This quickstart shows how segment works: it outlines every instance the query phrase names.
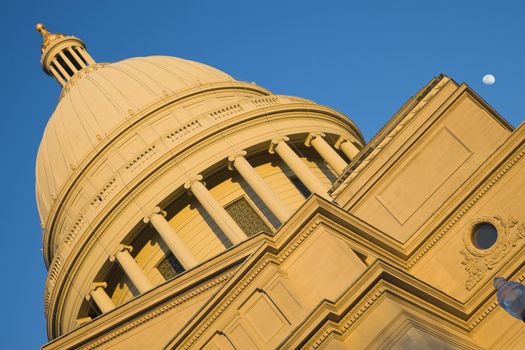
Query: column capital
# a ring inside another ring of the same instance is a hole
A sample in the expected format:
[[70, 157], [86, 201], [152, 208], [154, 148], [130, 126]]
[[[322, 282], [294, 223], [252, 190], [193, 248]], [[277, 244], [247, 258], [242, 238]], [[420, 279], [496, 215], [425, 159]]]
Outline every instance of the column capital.
[[304, 143], [306, 147], [310, 147], [311, 145], [311, 143], [315, 138], [320, 137], [324, 138], [326, 135], [325, 133], [321, 132], [310, 132], [307, 136]]
[[233, 162], [239, 157], [245, 157], [247, 154], [248, 153], [244, 150], [242, 150], [228, 157], [228, 169], [230, 170], [234, 170]]
[[116, 259], [116, 254], [120, 253], [118, 252], [128, 251], [130, 254], [133, 249], [132, 246], [120, 244], [119, 245], [116, 250], [114, 254], [109, 258], [111, 262], [114, 262]]
[[279, 137], [272, 139], [269, 148], [269, 152], [270, 154], [274, 154], [275, 152], [275, 148], [279, 143], [283, 142], [287, 142], [291, 139], [287, 136], [281, 136], [283, 137]]
[[93, 282], [90, 287], [88, 292], [85, 297], [87, 301], [88, 300], [89, 301], [92, 297], [91, 295], [93, 291], [99, 288], [107, 288], [107, 283], [105, 282]]
[[340, 149], [341, 144], [345, 142], [350, 142], [350, 143], [352, 142], [348, 139], [342, 136], [340, 136], [337, 140], [334, 145], [334, 148], [339, 149]]
[[203, 180], [203, 176], [201, 174], [197, 174], [199, 175], [196, 175], [184, 184], [184, 188], [187, 190], [190, 190], [193, 184], [193, 183], [197, 182], [201, 182], [204, 184]]
[[167, 213], [159, 207], [158, 206], [154, 208], [143, 218], [143, 222], [147, 224], [148, 223], [151, 221], [151, 217], [156, 214], [159, 214], [163, 216], [164, 217], [166, 217]]

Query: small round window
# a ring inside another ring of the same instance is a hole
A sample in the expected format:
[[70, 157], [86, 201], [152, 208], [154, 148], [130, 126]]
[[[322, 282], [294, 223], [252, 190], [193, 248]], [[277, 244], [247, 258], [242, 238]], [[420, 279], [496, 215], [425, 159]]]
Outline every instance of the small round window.
[[494, 245], [497, 239], [498, 235], [497, 229], [493, 224], [486, 222], [481, 223], [477, 224], [473, 227], [472, 238], [473, 243], [476, 248], [484, 250], [489, 248]]

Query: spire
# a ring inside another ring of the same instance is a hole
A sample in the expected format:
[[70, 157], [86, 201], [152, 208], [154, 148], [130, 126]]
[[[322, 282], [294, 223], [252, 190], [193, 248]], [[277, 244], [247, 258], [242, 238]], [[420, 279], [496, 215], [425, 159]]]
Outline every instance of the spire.
[[85, 44], [79, 39], [73, 36], [67, 36], [59, 33], [55, 34], [49, 32], [42, 23], [36, 24], [36, 29], [42, 36], [43, 41], [41, 49], [42, 54], [41, 61], [43, 70], [49, 75], [54, 77], [62, 86], [66, 85], [76, 73], [85, 68], [96, 63], [85, 49]]

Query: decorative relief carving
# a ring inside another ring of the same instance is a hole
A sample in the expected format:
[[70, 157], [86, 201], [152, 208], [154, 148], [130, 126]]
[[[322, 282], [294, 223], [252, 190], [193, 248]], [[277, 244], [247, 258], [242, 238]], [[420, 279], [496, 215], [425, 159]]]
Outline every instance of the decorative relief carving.
[[[463, 238], [465, 246], [460, 253], [465, 256], [461, 264], [465, 265], [465, 269], [468, 273], [468, 277], [465, 286], [468, 291], [472, 290], [485, 275], [490, 270], [496, 265], [515, 247], [524, 243], [518, 242], [525, 237], [525, 224], [519, 224], [519, 221], [510, 216], [506, 218], [499, 216], [485, 217], [476, 219], [472, 224], [470, 229], [465, 233]], [[494, 245], [487, 249], [480, 249], [474, 246], [472, 242], [472, 229], [477, 225], [484, 222], [488, 222], [494, 225], [498, 232], [498, 237]]]

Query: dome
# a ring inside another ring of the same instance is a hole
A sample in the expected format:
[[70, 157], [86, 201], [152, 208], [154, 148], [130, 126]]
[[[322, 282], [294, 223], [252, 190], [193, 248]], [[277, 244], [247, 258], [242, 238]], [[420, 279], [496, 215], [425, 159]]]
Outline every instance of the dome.
[[179, 58], [163, 56], [133, 58], [110, 64], [93, 64], [75, 73], [64, 86], [59, 102], [47, 125], [38, 151], [36, 165], [36, 195], [41, 222], [45, 221], [54, 201], [63, 190], [68, 178], [98, 145], [109, 138], [114, 131], [126, 125], [135, 114], [167, 97], [198, 86], [221, 82], [222, 83], [234, 81], [232, 77], [207, 65]]

